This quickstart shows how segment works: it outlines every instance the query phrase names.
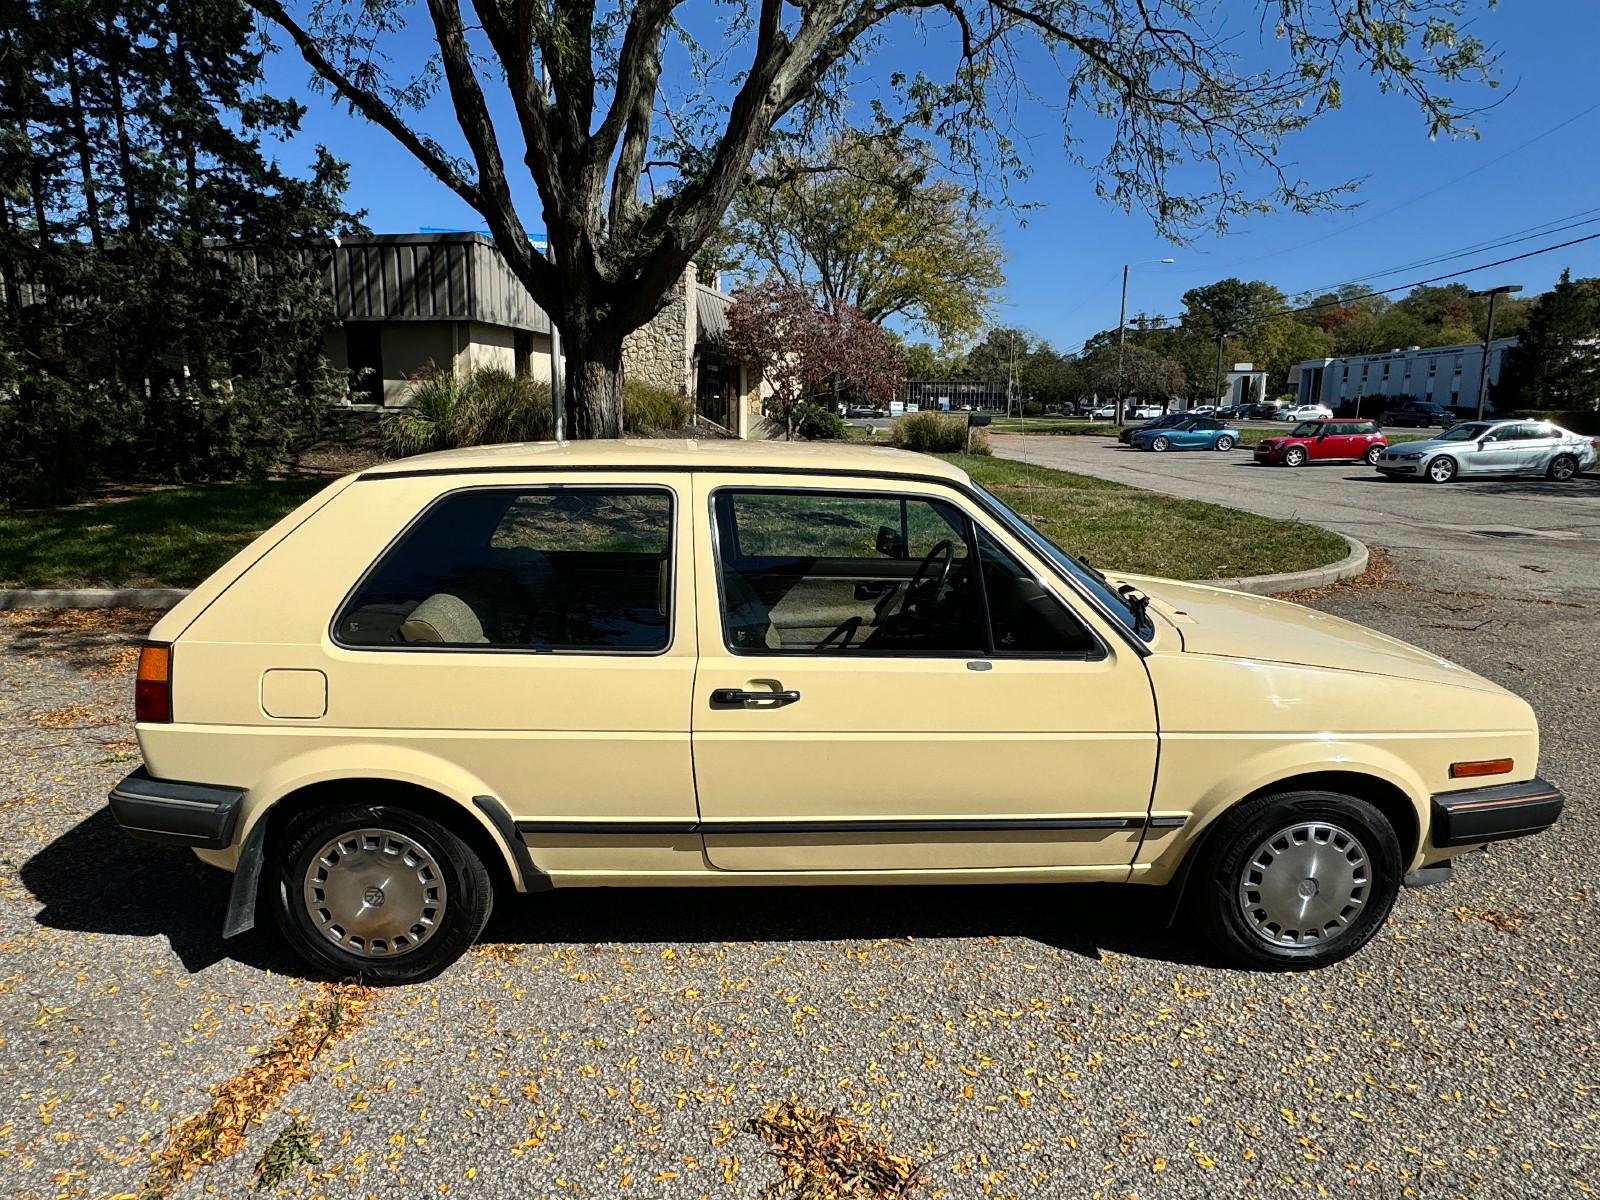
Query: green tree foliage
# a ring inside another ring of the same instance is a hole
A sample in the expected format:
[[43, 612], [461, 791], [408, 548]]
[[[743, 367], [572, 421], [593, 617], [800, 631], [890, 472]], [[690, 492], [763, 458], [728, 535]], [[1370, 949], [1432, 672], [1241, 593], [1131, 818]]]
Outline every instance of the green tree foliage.
[[811, 287], [832, 307], [846, 302], [877, 323], [898, 315], [948, 344], [975, 335], [990, 309], [992, 293], [1004, 284], [1004, 253], [996, 233], [965, 185], [938, 175], [928, 146], [908, 139], [878, 138], [852, 131], [817, 146], [786, 148], [756, 162], [753, 180], [741, 189], [733, 204], [731, 228], [738, 248], [758, 274], [772, 273], [785, 282]]
[[1517, 346], [1505, 358], [1497, 392], [1497, 406], [1509, 403], [1526, 408], [1589, 412], [1600, 408], [1600, 278], [1571, 279], [1570, 271], [1564, 271], [1555, 289], [1536, 298]]
[[[291, 41], [336, 98], [386, 132], [486, 221], [510, 268], [560, 327], [568, 357], [568, 427], [577, 437], [619, 435], [622, 339], [650, 319], [721, 222], [757, 155], [782, 144], [813, 144], [863, 92], [869, 93], [875, 134], [931, 137], [955, 172], [1000, 190], [1028, 170], [1017, 112], [1036, 99], [1059, 113], [1072, 157], [1086, 166], [1098, 194], [1122, 208], [1142, 208], [1161, 231], [1175, 235], [1276, 207], [1307, 212], [1341, 202], [1352, 185], [1339, 179], [1309, 183], [1284, 166], [1283, 141], [1338, 104], [1346, 83], [1361, 75], [1419, 105], [1429, 135], [1457, 131], [1466, 114], [1444, 91], [1494, 75], [1492, 55], [1460, 22], [1467, 0], [1274, 0], [1270, 21], [1241, 35], [1225, 10], [1181, 0], [718, 0], [643, 0], [597, 9], [592, 0], [426, 0], [247, 0]], [[894, 37], [927, 38], [929, 70], [868, 77], [873, 52]], [[541, 212], [553, 254], [536, 251], [519, 214]], [[418, 23], [438, 53], [417, 66]], [[489, 92], [502, 98], [509, 118], [496, 126]], [[442, 112], [455, 119], [450, 130], [432, 124]]]
[[1123, 349], [1120, 362], [1117, 347], [1113, 345], [1100, 348], [1085, 360], [1084, 368], [1097, 394], [1103, 397], [1117, 397], [1119, 390], [1124, 399], [1165, 404], [1173, 398], [1186, 395], [1187, 381], [1181, 367], [1170, 359], [1136, 344], [1128, 344]]
[[184, 0], [180, 3], [44, 0], [9, 6], [0, 28], [0, 384], [0, 438], [8, 448], [0, 469], [0, 501], [39, 501], [76, 495], [101, 475], [190, 480], [261, 473], [281, 452], [294, 425], [313, 415], [331, 383], [319, 348], [329, 315], [312, 246], [343, 226], [344, 167], [320, 152], [310, 179], [290, 178], [263, 155], [261, 138], [292, 134], [302, 110], [260, 94], [261, 56], [249, 9], [236, 0]]

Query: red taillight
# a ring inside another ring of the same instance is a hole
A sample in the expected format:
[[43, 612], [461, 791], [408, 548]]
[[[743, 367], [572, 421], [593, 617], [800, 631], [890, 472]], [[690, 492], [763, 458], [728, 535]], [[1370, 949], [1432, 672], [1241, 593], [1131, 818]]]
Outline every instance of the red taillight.
[[148, 643], [141, 647], [135, 686], [135, 713], [137, 722], [171, 722], [171, 682], [172, 650], [168, 644]]

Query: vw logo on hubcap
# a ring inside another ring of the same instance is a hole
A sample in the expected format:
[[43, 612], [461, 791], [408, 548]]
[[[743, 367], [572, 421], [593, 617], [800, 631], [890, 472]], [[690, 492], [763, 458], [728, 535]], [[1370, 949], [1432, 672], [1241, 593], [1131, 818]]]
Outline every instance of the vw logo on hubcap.
[[366, 905], [373, 908], [382, 907], [385, 897], [382, 889], [375, 886], [368, 886], [363, 893], [363, 899]]

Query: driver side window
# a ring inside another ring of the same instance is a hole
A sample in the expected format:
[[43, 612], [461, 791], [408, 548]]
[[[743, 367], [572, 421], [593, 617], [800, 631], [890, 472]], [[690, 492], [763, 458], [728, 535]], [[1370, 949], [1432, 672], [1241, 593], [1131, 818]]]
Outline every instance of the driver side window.
[[915, 656], [970, 656], [986, 653], [980, 580], [970, 566], [975, 560], [970, 522], [956, 507], [934, 498], [877, 493], [784, 490], [723, 490], [713, 497], [725, 642], [735, 652]]

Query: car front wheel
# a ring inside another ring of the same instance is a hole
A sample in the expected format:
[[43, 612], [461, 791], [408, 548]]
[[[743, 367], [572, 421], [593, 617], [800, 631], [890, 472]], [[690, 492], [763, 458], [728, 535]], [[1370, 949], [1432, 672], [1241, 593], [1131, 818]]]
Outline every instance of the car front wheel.
[[1283, 461], [1286, 466], [1293, 467], [1300, 467], [1307, 461], [1307, 453], [1302, 447], [1291, 447], [1284, 452]]
[[1324, 966], [1348, 957], [1370, 940], [1386, 919], [1398, 894], [1402, 870], [1401, 851], [1394, 829], [1381, 812], [1365, 801], [1329, 792], [1301, 791], [1258, 798], [1240, 805], [1222, 817], [1209, 839], [1192, 887], [1197, 919], [1219, 950], [1238, 965], [1267, 969], [1302, 969]]
[[378, 804], [349, 804], [303, 813], [288, 825], [277, 860], [276, 908], [279, 925], [292, 948], [322, 972], [387, 984], [417, 982], [436, 977], [475, 942], [492, 910], [492, 884], [483, 863], [454, 833], [436, 821], [405, 809]]
[[1170, 449], [1171, 444], [1168, 438], [1164, 437], [1155, 437], [1150, 444], [1150, 450], [1157, 452], [1164, 452]]
[[1228, 435], [1222, 435], [1217, 438], [1215, 445], [1215, 449], [1219, 451], [1230, 451], [1234, 445], [1234, 439]]
[[1431, 482], [1441, 484], [1450, 482], [1455, 478], [1458, 470], [1455, 460], [1447, 456], [1439, 456], [1430, 461], [1426, 468], [1426, 475]]
[[1550, 480], [1558, 482], [1568, 482], [1577, 474], [1577, 462], [1571, 455], [1562, 454], [1555, 457], [1550, 464], [1547, 470], [1547, 476]]
[[1363, 455], [1364, 461], [1369, 465], [1375, 466], [1380, 460], [1384, 450], [1382, 446], [1375, 445], [1369, 448]]

